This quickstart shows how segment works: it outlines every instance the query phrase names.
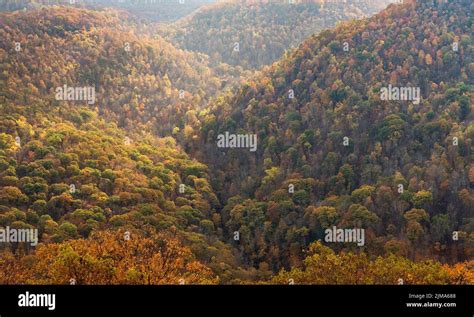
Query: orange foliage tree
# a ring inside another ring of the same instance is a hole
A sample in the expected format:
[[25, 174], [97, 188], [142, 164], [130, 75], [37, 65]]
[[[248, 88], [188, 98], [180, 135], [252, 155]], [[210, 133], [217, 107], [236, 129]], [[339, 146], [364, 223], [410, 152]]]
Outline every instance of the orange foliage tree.
[[207, 267], [195, 260], [190, 250], [183, 246], [175, 237], [166, 237], [162, 234], [156, 233], [145, 236], [135, 233], [128, 233], [122, 229], [118, 231], [106, 231], [96, 232], [87, 239], [70, 240], [65, 242], [40, 245], [35, 254], [16, 259], [11, 255], [5, 254], [0, 261], [0, 284], [96, 284], [216, 284], [218, 280]]

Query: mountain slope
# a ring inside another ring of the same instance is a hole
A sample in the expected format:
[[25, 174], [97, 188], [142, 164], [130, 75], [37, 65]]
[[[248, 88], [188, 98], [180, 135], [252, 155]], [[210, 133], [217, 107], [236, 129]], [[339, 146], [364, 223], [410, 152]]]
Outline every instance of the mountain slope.
[[[257, 79], [248, 81], [237, 93], [221, 96], [201, 118], [202, 144], [194, 147], [207, 154], [199, 156], [213, 168], [213, 185], [227, 204], [221, 215], [228, 232], [241, 231], [247, 236], [241, 252], [250, 264], [265, 261], [274, 267], [299, 264], [303, 250], [310, 241], [324, 238], [324, 230], [333, 226], [344, 227], [362, 226], [367, 230], [364, 251], [374, 254], [393, 252], [414, 258], [435, 257], [445, 261], [456, 261], [473, 257], [473, 213], [474, 209], [473, 146], [474, 131], [473, 110], [474, 49], [472, 35], [472, 19], [473, 5], [468, 1], [452, 1], [440, 6], [420, 4], [393, 5], [374, 17], [358, 21], [352, 21], [308, 39], [293, 53], [274, 65]], [[222, 149], [217, 147], [217, 137], [226, 133], [257, 134], [259, 147], [255, 153], [245, 149]], [[381, 90], [390, 86], [404, 88], [419, 88], [421, 101], [382, 100]], [[453, 232], [463, 237], [453, 241]]]
[[[65, 7], [47, 7], [42, 9], [23, 12], [6, 13], [2, 15], [2, 26], [0, 30], [3, 40], [0, 46], [0, 55], [2, 60], [1, 79], [6, 86], [6, 101], [12, 100], [18, 91], [24, 91], [26, 97], [21, 104], [15, 100], [18, 105], [24, 105], [37, 99], [52, 101], [53, 109], [60, 104], [55, 98], [55, 89], [64, 85], [74, 87], [95, 86], [97, 103], [93, 103], [106, 118], [117, 122], [120, 127], [131, 128], [141, 124], [160, 135], [169, 135], [174, 127], [184, 127], [183, 118], [188, 110], [202, 107], [208, 98], [234, 79], [232, 70], [223, 77], [219, 71], [208, 68], [208, 57], [180, 50], [158, 37], [153, 38], [129, 15], [123, 12], [109, 9], [95, 11]], [[38, 89], [28, 90], [33, 85]], [[15, 51], [18, 44], [19, 52]]]
[[[230, 247], [221, 242], [221, 230], [215, 226], [219, 203], [209, 183], [208, 168], [185, 154], [172, 137], [159, 138], [149, 132], [174, 127], [172, 113], [180, 113], [175, 107], [196, 107], [198, 102], [188, 95], [180, 102], [174, 99], [178, 87], [198, 92], [200, 83], [216, 88], [206, 66], [195, 59], [195, 55], [177, 50], [163, 40], [139, 39], [134, 35], [133, 18], [123, 23], [124, 16], [115, 11], [92, 11], [80, 9], [56, 7], [31, 11], [2, 14], [0, 32], [4, 40], [0, 45], [0, 200], [0, 227], [38, 228], [40, 244], [63, 243], [72, 247], [80, 245], [67, 241], [85, 239], [84, 245], [98, 232], [132, 231], [132, 235], [143, 240], [159, 231], [158, 240], [175, 245], [177, 239], [187, 250], [176, 249], [177, 255], [187, 254], [182, 263], [194, 263], [195, 258], [223, 274], [236, 266]], [[29, 244], [2, 243], [1, 250], [14, 252], [16, 257], [33, 251]], [[67, 92], [58, 100], [58, 91], [65, 86], [73, 90], [71, 101]], [[160, 126], [152, 127], [153, 119], [161, 116]], [[127, 41], [132, 49], [128, 52], [123, 49]], [[15, 283], [27, 282], [19, 278]], [[59, 251], [51, 246], [50, 252]]]

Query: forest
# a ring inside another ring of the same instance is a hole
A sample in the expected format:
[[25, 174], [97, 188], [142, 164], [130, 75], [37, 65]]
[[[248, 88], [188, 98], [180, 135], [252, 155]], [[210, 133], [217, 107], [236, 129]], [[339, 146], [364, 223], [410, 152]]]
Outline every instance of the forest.
[[190, 14], [202, 6], [208, 4], [215, 2], [217, 0], [2, 0], [0, 3], [0, 11], [11, 11], [27, 9], [36, 9], [46, 5], [50, 5], [77, 6], [94, 10], [110, 7], [120, 10], [124, 10], [132, 13], [137, 17], [148, 21], [159, 22], [173, 22]]
[[257, 1], [233, 1], [219, 2], [209, 6], [205, 6], [198, 12], [182, 19], [173, 24], [174, 28], [166, 25], [161, 33], [174, 44], [183, 49], [204, 53], [211, 57], [211, 61], [224, 63], [249, 69], [257, 69], [272, 63], [281, 58], [287, 49], [295, 47], [312, 34], [334, 26], [339, 22], [351, 19], [358, 18], [375, 13], [387, 5], [391, 1], [365, 1], [349, 0], [344, 3], [332, 1], [325, 3], [318, 1], [299, 1], [297, 5], [289, 5], [288, 1], [280, 0], [262, 4]]
[[[270, 2], [266, 1], [225, 1], [212, 4], [193, 0], [182, 12], [165, 19], [146, 9], [148, 17], [122, 3], [66, 4], [25, 0], [0, 7], [0, 224], [0, 228], [37, 228], [40, 240], [36, 247], [26, 242], [0, 243], [0, 284], [474, 284], [474, 43], [472, 38], [474, 3], [468, 0], [414, 1], [398, 4], [374, 0]], [[364, 243], [328, 242], [325, 236], [333, 228], [364, 230]], [[94, 88], [96, 101], [57, 99], [58, 86]], [[256, 150], [218, 146], [220, 135], [255, 135]], [[381, 92], [388, 87], [418, 88], [420, 101], [384, 99]]]

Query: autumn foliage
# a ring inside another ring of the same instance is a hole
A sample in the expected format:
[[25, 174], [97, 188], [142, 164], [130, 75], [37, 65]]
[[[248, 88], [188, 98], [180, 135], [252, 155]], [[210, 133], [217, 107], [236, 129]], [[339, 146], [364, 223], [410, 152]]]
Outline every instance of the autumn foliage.
[[[132, 14], [114, 9], [47, 6], [0, 14], [0, 227], [37, 228], [40, 243], [36, 248], [25, 243], [0, 243], [0, 284], [176, 284], [287, 283], [290, 279], [299, 284], [403, 284], [473, 284], [474, 230], [474, 113], [473, 109], [474, 51], [470, 0], [453, 0], [438, 7], [422, 4], [392, 5], [373, 17], [344, 22], [331, 29], [321, 30], [349, 17], [367, 14], [372, 0], [356, 1], [362, 11], [352, 15], [340, 2], [323, 8], [338, 15], [325, 20], [320, 1], [304, 1], [289, 9], [286, 4], [255, 1], [214, 5], [171, 25], [151, 27]], [[216, 148], [216, 137], [224, 132], [257, 134], [257, 151]], [[421, 103], [380, 100], [380, 88], [389, 85], [420, 87]], [[97, 91], [97, 102], [55, 100], [55, 88], [63, 86], [94, 86]], [[364, 228], [365, 244], [323, 242], [326, 228]], [[226, 45], [240, 41], [240, 56]], [[278, 17], [294, 21], [284, 23]]]
[[143, 236], [137, 233], [132, 233], [128, 236], [124, 230], [118, 231], [104, 231], [95, 233], [87, 239], [78, 239], [60, 243], [42, 244], [33, 255], [19, 258], [7, 253], [0, 261], [0, 284], [147, 284], [208, 284], [217, 283], [218, 279], [214, 275], [206, 266], [196, 261], [191, 251], [180, 243], [176, 238], [166, 237], [162, 234], [154, 234]]
[[296, 268], [289, 271], [283, 270], [269, 283], [282, 284], [368, 284], [454, 284], [474, 284], [473, 261], [458, 263], [454, 266], [445, 265], [432, 260], [417, 262], [391, 254], [387, 256], [371, 258], [364, 253], [342, 252], [338, 254], [319, 242], [311, 244], [303, 265], [301, 269]]

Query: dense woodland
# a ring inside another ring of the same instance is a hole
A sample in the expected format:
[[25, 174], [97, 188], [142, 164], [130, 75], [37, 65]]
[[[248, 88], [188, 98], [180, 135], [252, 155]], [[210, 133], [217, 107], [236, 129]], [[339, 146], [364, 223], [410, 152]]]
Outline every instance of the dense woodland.
[[[52, 6], [0, 14], [0, 141], [0, 227], [39, 228], [40, 244], [34, 248], [26, 243], [0, 244], [0, 284], [44, 284], [152, 284], [287, 283], [314, 284], [397, 284], [401, 279], [407, 284], [474, 284], [474, 214], [473, 113], [474, 45], [472, 37], [474, 4], [464, 0], [454, 0], [439, 6], [416, 4], [392, 5], [373, 17], [341, 23], [335, 28], [312, 35], [272, 65], [255, 72], [221, 62], [206, 53], [181, 50], [162, 37], [163, 27], [145, 30], [135, 15], [123, 11]], [[324, 243], [324, 230], [335, 225], [341, 228], [363, 227], [366, 232], [366, 245]], [[258, 151], [243, 149], [218, 149], [216, 135], [226, 132], [258, 134]], [[421, 102], [380, 100], [380, 88], [388, 85], [421, 87]], [[57, 101], [54, 90], [64, 85], [96, 87], [96, 101]], [[265, 64], [276, 58], [254, 49], [266, 57], [258, 62]], [[276, 8], [258, 3], [262, 13]], [[194, 34], [196, 43], [205, 41], [206, 36]], [[295, 10], [305, 11], [306, 4], [295, 4]], [[168, 26], [170, 34], [176, 31], [179, 23]], [[204, 21], [191, 14], [188, 21]], [[230, 17], [227, 8], [220, 18]], [[453, 230], [459, 234], [458, 240], [453, 240]]]
[[387, 0], [381, 1], [362, 1], [352, 0], [341, 2], [312, 0], [306, 1], [297, 1], [293, 4], [286, 0], [277, 1], [226, 1], [203, 7], [198, 12], [178, 21], [175, 28], [165, 27], [163, 34], [179, 47], [193, 51], [201, 52], [209, 55], [214, 62], [222, 62], [247, 69], [252, 68], [259, 68], [280, 59], [286, 50], [299, 44], [304, 39], [316, 32], [335, 26], [337, 22], [357, 18], [377, 12], [392, 1]]
[[[189, 110], [195, 110], [205, 105], [209, 98], [236, 81], [243, 72], [223, 64], [210, 69], [208, 56], [177, 49], [161, 38], [142, 35], [145, 31], [140, 29], [136, 20], [125, 13], [111, 10], [91, 11], [82, 9], [49, 7], [22, 13], [16, 12], [3, 18], [4, 26], [0, 31], [4, 40], [2, 44], [2, 69], [7, 85], [5, 92], [8, 99], [25, 106], [34, 100], [50, 101], [45, 107], [58, 108], [58, 104], [54, 98], [54, 89], [65, 84], [69, 86], [95, 86], [98, 100], [95, 106], [100, 114], [116, 123], [120, 127], [131, 129], [142, 124], [158, 135], [170, 135], [174, 127], [183, 127], [186, 119], [185, 113]], [[22, 54], [15, 54], [15, 44], [20, 43]], [[16, 94], [23, 90], [27, 98], [19, 98]], [[37, 88], [29, 91], [30, 85]], [[129, 18], [126, 23], [120, 21]], [[28, 106], [25, 111], [32, 111]], [[41, 62], [37, 59], [42, 56]]]
[[[247, 81], [237, 93], [219, 96], [201, 119], [201, 143], [191, 148], [198, 152], [203, 149], [201, 158], [213, 168], [212, 185], [227, 203], [222, 212], [223, 221], [229, 231], [240, 230], [248, 233], [248, 242], [240, 246], [243, 255], [251, 264], [264, 262], [277, 269], [281, 264], [299, 265], [304, 247], [311, 241], [323, 238], [323, 229], [332, 226], [353, 226], [360, 222], [370, 233], [365, 248], [371, 255], [392, 252], [414, 259], [430, 256], [446, 261], [460, 261], [473, 258], [473, 145], [474, 129], [472, 107], [473, 62], [472, 17], [459, 3], [454, 2], [439, 9], [428, 6], [393, 6], [372, 18], [349, 22], [330, 31], [326, 31], [303, 42], [295, 52], [274, 65], [257, 79]], [[258, 133], [259, 145], [257, 154], [237, 149], [221, 150], [214, 146], [216, 135], [224, 131]], [[421, 86], [422, 101], [418, 104], [405, 101], [381, 101], [379, 93], [381, 86]], [[451, 236], [457, 229], [464, 237], [455, 243]], [[456, 40], [460, 49], [455, 53], [451, 47]], [[294, 195], [288, 192], [289, 183], [295, 186]], [[348, 42], [349, 52], [343, 50], [343, 44]], [[399, 185], [403, 185], [404, 193], [399, 193]], [[294, 98], [289, 97], [290, 90], [294, 92]]]

